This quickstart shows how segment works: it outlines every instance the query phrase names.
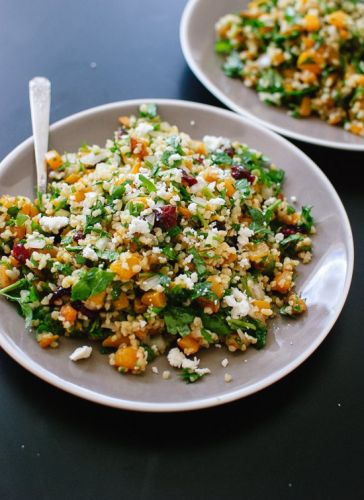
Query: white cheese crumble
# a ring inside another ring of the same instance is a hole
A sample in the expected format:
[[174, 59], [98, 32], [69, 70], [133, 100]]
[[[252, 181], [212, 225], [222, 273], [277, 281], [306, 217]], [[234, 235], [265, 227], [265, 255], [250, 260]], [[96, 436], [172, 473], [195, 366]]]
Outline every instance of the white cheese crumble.
[[228, 366], [229, 362], [227, 358], [225, 358], [221, 361], [221, 365], [225, 368]]
[[210, 369], [206, 368], [199, 368], [200, 361], [196, 356], [192, 359], [187, 358], [183, 352], [177, 348], [172, 348], [169, 352], [167, 356], [168, 361], [171, 366], [175, 368], [179, 368], [188, 369], [202, 376], [203, 375], [210, 373]]
[[238, 235], [238, 243], [240, 247], [243, 247], [249, 243], [249, 239], [254, 233], [252, 230], [246, 227], [242, 226], [243, 227], [240, 227]]
[[45, 232], [51, 232], [55, 234], [57, 234], [61, 228], [67, 226], [69, 222], [69, 218], [64, 216], [54, 216], [52, 217], [44, 216], [39, 221], [40, 225]]
[[189, 289], [193, 289], [194, 285], [198, 280], [197, 272], [196, 274], [195, 272], [188, 276], [186, 274], [182, 274], [176, 277], [175, 282], [175, 284], [180, 285], [185, 288]]
[[232, 288], [232, 294], [224, 297], [224, 301], [227, 306], [231, 307], [231, 319], [238, 319], [248, 315], [250, 310], [250, 306], [248, 298], [246, 294], [237, 288]]
[[227, 373], [226, 372], [224, 376], [224, 380], [227, 384], [228, 383], [232, 381], [232, 377], [231, 374]]
[[209, 151], [215, 151], [215, 150], [230, 146], [230, 142], [229, 139], [219, 136], [221, 137], [207, 135], [203, 137], [203, 141]]
[[154, 374], [158, 374], [159, 372], [158, 368], [156, 366], [152, 366], [152, 371]]
[[170, 379], [171, 373], [170, 375], [170, 371], [166, 370], [164, 371], [163, 372], [162, 377], [165, 381], [166, 380]]
[[176, 153], [169, 156], [168, 161], [168, 163], [171, 167], [174, 163], [174, 162], [178, 161], [182, 159], [181, 155], [177, 153]]
[[93, 166], [100, 162], [104, 160], [108, 157], [108, 152], [104, 151], [96, 154], [94, 153], [90, 153], [85, 155], [80, 158], [80, 163], [84, 164], [85, 165]]
[[154, 129], [153, 126], [145, 122], [140, 122], [136, 128], [135, 129], [135, 134], [140, 137], [145, 136], [150, 133]]
[[38, 232], [31, 233], [33, 234], [28, 235], [27, 240], [25, 247], [27, 248], [36, 249], [42, 249], [46, 246], [46, 242], [43, 238]]
[[275, 238], [276, 243], [280, 243], [284, 238], [284, 237], [283, 233], [277, 233], [274, 238]]
[[92, 347], [90, 346], [83, 346], [75, 349], [75, 350], [69, 357], [69, 359], [75, 362], [82, 359], [86, 359], [90, 357], [92, 352]]
[[149, 226], [148, 222], [142, 219], [136, 217], [134, 218], [133, 218], [129, 225], [128, 233], [129, 237], [136, 233], [143, 234], [149, 234], [150, 232]]
[[96, 261], [98, 260], [98, 256], [94, 250], [93, 250], [89, 245], [85, 247], [82, 252], [83, 257], [92, 261]]

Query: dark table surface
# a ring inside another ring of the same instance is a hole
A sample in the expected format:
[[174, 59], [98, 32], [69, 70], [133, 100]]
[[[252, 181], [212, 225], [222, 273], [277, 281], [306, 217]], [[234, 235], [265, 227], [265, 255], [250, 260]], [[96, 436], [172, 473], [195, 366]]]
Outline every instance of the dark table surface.
[[[128, 498], [133, 499], [166, 498], [326, 499], [363, 498], [364, 348], [363, 319], [363, 289], [364, 201], [360, 177], [364, 154], [331, 150], [297, 143], [324, 171], [336, 188], [347, 210], [353, 229], [357, 259], [351, 290], [345, 306], [335, 326], [326, 340], [304, 364], [283, 380], [255, 395], [222, 407], [184, 414], [142, 414], [106, 408], [79, 399], [50, 386], [27, 372], [1, 351], [0, 356], [0, 496], [1, 500], [22, 499], [97, 499]], [[1, 114], [0, 157], [4, 156], [31, 133], [28, 100], [28, 80], [36, 75], [46, 75], [53, 83], [52, 121], [86, 108], [112, 101], [142, 97], [178, 98], [221, 105], [196, 79], [185, 64], [179, 44], [178, 27], [185, 0], [92, 0], [82, 2], [78, 0], [2, 0], [0, 19], [0, 86]]]

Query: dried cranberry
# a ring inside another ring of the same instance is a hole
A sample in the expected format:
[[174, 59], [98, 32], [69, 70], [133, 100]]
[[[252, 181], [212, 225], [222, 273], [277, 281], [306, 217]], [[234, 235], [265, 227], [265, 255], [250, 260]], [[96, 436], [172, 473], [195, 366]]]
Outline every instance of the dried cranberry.
[[68, 288], [58, 287], [51, 297], [49, 301], [50, 305], [54, 305], [54, 304], [56, 301], [64, 296], [68, 296], [70, 293], [70, 289]]
[[85, 238], [85, 234], [81, 231], [77, 231], [73, 237], [73, 239], [76, 243], [77, 242]]
[[99, 312], [88, 309], [81, 301], [76, 301], [71, 303], [72, 307], [78, 311], [82, 313], [82, 314], [90, 319], [94, 319], [97, 317], [98, 313]]
[[219, 230], [225, 230], [226, 228], [226, 226], [224, 222], [220, 221], [215, 221], [215, 228]]
[[166, 230], [170, 229], [175, 226], [176, 226], [177, 222], [177, 211], [175, 206], [169, 205], [164, 206], [160, 207], [154, 211], [155, 215], [155, 226], [160, 227]]
[[248, 170], [243, 167], [239, 165], [232, 165], [231, 170], [231, 174], [234, 179], [238, 180], [246, 178], [250, 183], [253, 183], [255, 179], [255, 176], [251, 174]]
[[183, 170], [182, 173], [182, 184], [189, 187], [194, 185], [197, 183], [197, 179]]
[[287, 237], [297, 233], [298, 232], [298, 228], [293, 226], [288, 226], [283, 228], [279, 231], [286, 237]]
[[205, 158], [203, 156], [199, 155], [198, 157], [194, 158], [194, 161], [199, 164], [202, 164]]
[[17, 243], [15, 243], [13, 247], [12, 252], [13, 257], [21, 263], [23, 263], [28, 259], [29, 259], [31, 255], [31, 251], [25, 248], [23, 244]]
[[229, 157], [233, 158], [234, 154], [235, 156], [235, 151], [233, 147], [228, 147], [224, 149], [224, 151]]

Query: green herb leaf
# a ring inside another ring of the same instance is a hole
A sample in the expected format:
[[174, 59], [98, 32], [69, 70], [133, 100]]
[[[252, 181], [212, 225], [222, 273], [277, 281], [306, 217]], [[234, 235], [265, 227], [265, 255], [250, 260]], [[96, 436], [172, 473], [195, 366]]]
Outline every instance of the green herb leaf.
[[203, 376], [204, 375], [195, 372], [189, 368], [184, 368], [183, 370], [182, 368], [180, 375], [183, 380], [187, 383], [193, 383], [202, 378]]
[[304, 206], [302, 207], [301, 216], [301, 222], [298, 226], [303, 229], [309, 234], [311, 230], [314, 223], [314, 219], [311, 213], [312, 209], [312, 207]]
[[72, 301], [81, 300], [85, 300], [92, 296], [104, 291], [113, 280], [115, 273], [101, 270], [101, 269], [95, 267], [83, 273], [80, 277], [79, 281], [72, 286], [71, 299]]
[[154, 192], [158, 191], [157, 190], [156, 186], [148, 179], [143, 175], [141, 173], [139, 176], [139, 179], [141, 183], [149, 193]]
[[205, 276], [205, 275], [207, 271], [206, 265], [204, 259], [203, 259], [195, 248], [191, 248], [188, 253], [192, 255], [193, 257], [193, 262], [195, 266], [197, 274], [201, 277]]
[[203, 313], [200, 316], [203, 324], [206, 329], [212, 332], [223, 336], [227, 335], [231, 333], [231, 329], [227, 323], [225, 313], [221, 311], [212, 315], [210, 315]]
[[189, 334], [190, 330], [189, 325], [194, 321], [194, 315], [186, 308], [175, 306], [165, 308], [164, 313], [164, 319], [166, 327], [168, 333], [174, 335], [178, 334], [182, 336]]

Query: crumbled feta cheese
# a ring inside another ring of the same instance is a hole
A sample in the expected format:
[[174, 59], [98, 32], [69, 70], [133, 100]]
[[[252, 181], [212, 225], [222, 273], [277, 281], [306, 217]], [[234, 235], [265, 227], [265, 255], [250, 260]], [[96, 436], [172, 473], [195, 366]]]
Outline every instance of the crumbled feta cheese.
[[188, 205], [188, 209], [192, 214], [196, 214], [197, 210], [197, 204], [193, 202]]
[[170, 379], [171, 373], [170, 375], [170, 371], [166, 370], [164, 371], [163, 372], [162, 377], [165, 381], [166, 380]]
[[292, 203], [296, 203], [297, 201], [297, 197], [296, 196], [292, 196], [291, 195], [290, 200]]
[[280, 243], [284, 238], [284, 237], [283, 233], [277, 233], [274, 238], [275, 238], [276, 243]]
[[193, 289], [194, 285], [197, 281], [198, 280], [197, 273], [193, 273], [189, 276], [182, 274], [176, 277], [175, 282], [176, 284], [188, 289]]
[[247, 227], [243, 226], [241, 226], [239, 230], [238, 237], [238, 243], [240, 247], [243, 247], [249, 243], [249, 239], [254, 233], [252, 230]]
[[221, 137], [219, 137], [207, 135], [203, 137], [203, 141], [209, 151], [215, 151], [215, 150], [230, 146], [230, 143], [229, 139], [219, 136]]
[[232, 294], [224, 297], [224, 301], [227, 306], [231, 307], [231, 315], [232, 319], [238, 319], [248, 315], [250, 310], [250, 306], [248, 298], [246, 294], [237, 288], [231, 288]]
[[269, 55], [267, 54], [262, 54], [256, 61], [259, 67], [262, 68], [268, 68], [271, 64], [271, 59]]
[[107, 180], [111, 178], [115, 170], [115, 166], [105, 163], [99, 163], [96, 167], [94, 174], [95, 179], [100, 180]]
[[214, 208], [216, 208], [225, 205], [225, 200], [221, 198], [217, 197], [219, 198], [213, 198], [209, 200], [208, 204]]
[[131, 236], [136, 233], [143, 234], [149, 234], [150, 232], [149, 226], [148, 222], [143, 219], [135, 217], [136, 218], [133, 218], [129, 225], [128, 231], [128, 235]]
[[37, 232], [35, 232], [27, 236], [27, 241], [25, 245], [26, 248], [33, 249], [42, 249], [46, 246], [46, 242], [42, 236]]
[[69, 222], [69, 218], [64, 216], [54, 216], [52, 217], [44, 216], [42, 217], [41, 217], [39, 222], [42, 229], [46, 232], [51, 232], [55, 234], [57, 234], [61, 228], [67, 226]]
[[168, 157], [168, 163], [171, 167], [174, 163], [174, 162], [178, 161], [182, 159], [181, 155], [177, 153], [175, 153]]
[[227, 384], [228, 383], [232, 381], [232, 377], [231, 374], [227, 373], [226, 372], [224, 376], [224, 380]]
[[158, 368], [156, 366], [152, 366], [152, 371], [154, 374], [158, 374], [159, 372]]
[[86, 359], [90, 357], [92, 352], [92, 347], [90, 346], [83, 346], [75, 349], [75, 350], [69, 357], [69, 359], [75, 362], [82, 359]]
[[228, 366], [229, 362], [227, 358], [224, 358], [221, 362], [221, 364], [224, 368]]
[[80, 162], [81, 163], [85, 165], [92, 166], [93, 166], [104, 160], [108, 157], [108, 153], [107, 151], [103, 151], [101, 152], [96, 154], [94, 153], [90, 153], [85, 155], [81, 157]]
[[154, 129], [152, 125], [148, 123], [144, 122], [140, 122], [136, 128], [135, 129], [135, 134], [140, 137], [145, 136], [150, 133]]
[[171, 366], [177, 368], [181, 368], [183, 362], [186, 358], [183, 352], [181, 351], [177, 348], [172, 348], [169, 352], [167, 356], [168, 361]]
[[82, 252], [83, 257], [92, 261], [96, 261], [98, 260], [98, 256], [94, 250], [89, 245], [85, 247]]

